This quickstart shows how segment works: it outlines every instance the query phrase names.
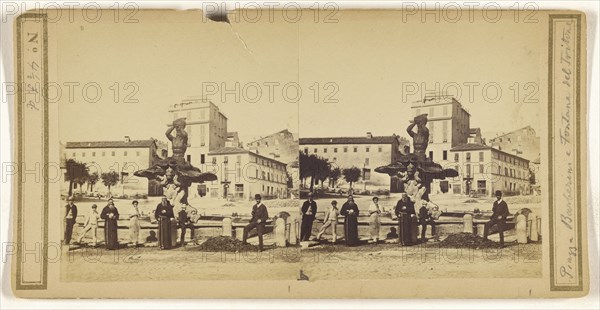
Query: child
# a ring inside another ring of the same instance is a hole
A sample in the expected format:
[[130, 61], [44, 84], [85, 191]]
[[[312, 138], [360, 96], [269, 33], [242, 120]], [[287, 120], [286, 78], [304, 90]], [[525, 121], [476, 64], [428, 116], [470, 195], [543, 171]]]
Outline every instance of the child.
[[85, 235], [88, 231], [92, 231], [92, 237], [93, 241], [92, 245], [95, 246], [97, 245], [97, 233], [98, 221], [100, 217], [97, 211], [97, 206], [98, 205], [94, 204], [90, 207], [92, 208], [92, 212], [88, 215], [87, 216], [83, 226], [85, 226], [79, 237], [78, 242], [80, 245]]
[[336, 244], [337, 238], [336, 227], [338, 223], [337, 219], [339, 214], [339, 210], [337, 208], [337, 201], [333, 200], [331, 203], [331, 208], [326, 212], [322, 227], [321, 228], [317, 236], [317, 240], [319, 240], [327, 228], [331, 227], [332, 229], [332, 242]]

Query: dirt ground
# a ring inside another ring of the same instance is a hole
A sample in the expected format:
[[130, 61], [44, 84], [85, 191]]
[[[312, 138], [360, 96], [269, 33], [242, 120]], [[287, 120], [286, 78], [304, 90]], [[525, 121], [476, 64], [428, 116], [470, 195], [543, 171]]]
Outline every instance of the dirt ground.
[[[366, 244], [356, 247], [347, 247], [340, 243], [335, 245], [327, 244], [305, 249], [298, 247], [277, 248], [270, 246], [263, 252], [242, 252], [234, 253], [204, 252], [196, 245], [167, 250], [161, 250], [155, 247], [125, 248], [115, 251], [108, 251], [103, 249], [83, 248], [69, 251], [63, 250], [64, 259], [61, 264], [63, 281], [78, 282], [176, 280], [214, 280], [299, 279], [301, 271], [310, 280], [417, 278], [450, 278], [454, 277], [497, 278], [529, 278], [542, 276], [540, 243], [521, 244], [509, 243], [504, 249], [448, 249], [438, 247], [436, 242], [429, 242], [424, 245], [402, 247], [395, 243], [377, 244]], [[265, 244], [270, 244], [270, 240], [265, 240]]]

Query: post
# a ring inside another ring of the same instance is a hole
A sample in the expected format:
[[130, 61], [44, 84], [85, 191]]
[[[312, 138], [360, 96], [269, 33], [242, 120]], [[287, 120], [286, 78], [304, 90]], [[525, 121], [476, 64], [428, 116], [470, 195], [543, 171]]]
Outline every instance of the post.
[[536, 242], [539, 240], [538, 236], [539, 234], [537, 224], [538, 220], [538, 216], [534, 213], [533, 212], [529, 214], [530, 221], [527, 221], [531, 223], [530, 233], [531, 232], [530, 236], [530, 240], [534, 242]]
[[516, 219], [516, 224], [515, 228], [517, 237], [517, 242], [521, 244], [526, 244], [527, 242], [527, 220], [524, 214], [519, 214]]
[[286, 224], [284, 219], [282, 218], [277, 218], [276, 222], [275, 223], [275, 239], [276, 245], [280, 247], [284, 247], [287, 245], [286, 236]]
[[292, 214], [288, 218], [290, 230], [289, 237], [289, 244], [296, 245], [298, 240], [297, 223], [297, 216], [296, 216], [293, 211]]
[[469, 233], [473, 234], [473, 216], [470, 214], [465, 214], [463, 218], [463, 233]]
[[222, 236], [232, 237], [232, 219], [230, 218], [224, 218], [222, 222]]

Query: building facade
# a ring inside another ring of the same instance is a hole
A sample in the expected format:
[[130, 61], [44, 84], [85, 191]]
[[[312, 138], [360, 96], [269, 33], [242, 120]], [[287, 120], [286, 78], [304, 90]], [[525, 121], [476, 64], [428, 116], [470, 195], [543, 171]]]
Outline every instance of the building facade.
[[535, 130], [531, 126], [527, 126], [496, 137], [489, 140], [491, 146], [505, 152], [512, 153], [525, 158], [531, 161], [534, 161], [540, 157], [540, 137], [538, 137]]
[[[103, 173], [114, 171], [118, 173], [120, 177], [117, 185], [111, 187], [111, 191], [112, 195], [135, 195], [154, 194], [156, 190], [156, 185], [144, 178], [140, 178], [133, 175], [135, 171], [148, 168], [161, 158], [155, 139], [141, 140], [134, 140], [126, 139], [123, 141], [102, 141], [80, 142], [67, 142], [64, 147], [62, 159], [65, 163], [68, 159], [73, 159], [86, 165], [90, 174], [97, 173], [100, 177]], [[108, 193], [108, 188], [104, 186], [101, 178], [97, 183], [93, 185], [93, 192], [98, 192], [104, 195]], [[83, 184], [83, 188], [75, 188], [73, 192], [86, 192], [88, 188]], [[69, 183], [65, 178], [64, 191], [68, 193]]]
[[[380, 166], [387, 165], [398, 160], [400, 152], [409, 141], [403, 140], [397, 135], [387, 136], [374, 136], [370, 133], [363, 137], [337, 137], [315, 138], [300, 138], [299, 141], [301, 151], [308, 155], [315, 155], [327, 159], [333, 168], [339, 168], [342, 170], [346, 168], [356, 167], [362, 170], [361, 180], [352, 185], [356, 188], [361, 188], [369, 190], [389, 189], [392, 193], [400, 191], [398, 180], [385, 174], [376, 173], [374, 169]], [[345, 188], [349, 185], [343, 180], [343, 175], [338, 181], [338, 185]]]
[[[225, 147], [227, 139], [227, 118], [219, 109], [215, 104], [210, 101], [202, 99], [187, 99], [175, 104], [169, 108], [169, 112], [172, 116], [173, 120], [184, 117], [186, 118], [186, 131], [188, 134], [188, 146], [186, 154], [187, 160], [194, 166], [199, 167], [205, 163], [208, 153], [215, 149]], [[171, 150], [170, 144], [168, 149]]]
[[449, 193], [460, 194], [470, 194], [475, 193], [479, 195], [493, 196], [496, 190], [500, 190], [507, 195], [530, 194], [531, 190], [529, 175], [529, 160], [519, 156], [505, 152], [483, 144], [468, 143], [457, 146], [451, 149], [452, 166], [451, 167], [459, 171], [459, 176], [455, 178], [447, 180]]
[[280, 198], [283, 199], [288, 197], [288, 190], [286, 168], [286, 164], [278, 160], [261, 155], [242, 148], [230, 147], [225, 147], [211, 151], [208, 155], [208, 161], [203, 167], [205, 171], [216, 173], [218, 180], [206, 183], [207, 195], [213, 198], [218, 198], [252, 200], [255, 194], [260, 194], [266, 199]]

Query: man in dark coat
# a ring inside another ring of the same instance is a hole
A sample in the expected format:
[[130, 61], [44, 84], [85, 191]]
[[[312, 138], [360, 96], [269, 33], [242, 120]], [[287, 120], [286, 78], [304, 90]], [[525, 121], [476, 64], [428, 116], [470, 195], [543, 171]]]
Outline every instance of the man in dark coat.
[[359, 209], [357, 205], [354, 201], [353, 196], [349, 195], [347, 202], [344, 203], [339, 213], [345, 217], [344, 224], [345, 242], [347, 246], [354, 246], [358, 245], [359, 241], [358, 230], [358, 223]]
[[157, 206], [154, 215], [155, 215], [155, 219], [158, 221], [160, 217], [165, 217], [169, 219], [174, 218], [174, 214], [173, 207], [170, 203], [166, 196], [162, 196], [162, 201]]
[[68, 203], [65, 207], [65, 214], [64, 216], [65, 220], [64, 243], [66, 245], [70, 244], [71, 238], [72, 238], [73, 228], [76, 222], [78, 212], [77, 207], [74, 203], [74, 199], [71, 195], [68, 199]]
[[396, 206], [395, 209], [395, 213], [397, 217], [399, 217], [401, 212], [404, 213], [411, 215], [409, 214], [416, 214], [414, 204], [410, 199], [406, 193], [402, 193], [402, 198], [398, 201]]
[[100, 218], [105, 220], [105, 225], [104, 229], [105, 233], [105, 240], [106, 248], [110, 250], [118, 249], [119, 245], [118, 240], [118, 226], [117, 222], [119, 218], [119, 213], [112, 199], [109, 199], [107, 206], [104, 207], [101, 213]]
[[178, 214], [178, 223], [181, 230], [181, 234], [180, 239], [181, 246], [185, 246], [185, 241], [186, 229], [190, 229], [192, 241], [194, 239], [195, 235], [194, 224], [191, 219], [191, 218], [188, 213], [186, 205], [182, 205], [180, 210]]
[[308, 196], [308, 200], [304, 202], [301, 208], [302, 216], [301, 230], [300, 239], [302, 241], [309, 241], [312, 233], [312, 227], [315, 217], [317, 210], [317, 205], [313, 198], [313, 193], [309, 192]]
[[256, 204], [253, 205], [251, 215], [252, 216], [249, 224], [244, 227], [243, 236], [243, 242], [246, 243], [248, 237], [248, 233], [256, 227], [259, 241], [259, 248], [261, 252], [263, 249], [263, 232], [265, 228], [265, 224], [268, 218], [268, 211], [266, 206], [261, 202], [262, 198], [260, 194], [256, 194], [255, 197]]
[[502, 198], [502, 191], [496, 191], [496, 196], [497, 200], [493, 204], [492, 212], [493, 213], [489, 221], [485, 224], [484, 229], [484, 239], [486, 239], [489, 234], [489, 230], [496, 224], [500, 238], [500, 245], [504, 247], [504, 231], [506, 223], [506, 218], [510, 213], [506, 202]]

